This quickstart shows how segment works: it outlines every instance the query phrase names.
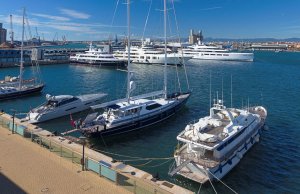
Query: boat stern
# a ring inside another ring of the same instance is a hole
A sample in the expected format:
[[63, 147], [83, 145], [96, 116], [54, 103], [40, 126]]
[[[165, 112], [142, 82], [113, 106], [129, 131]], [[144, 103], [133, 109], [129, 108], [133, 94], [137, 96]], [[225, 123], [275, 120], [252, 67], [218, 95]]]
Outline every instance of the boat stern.
[[39, 119], [39, 115], [41, 114], [34, 112], [30, 112], [26, 115], [28, 116], [24, 119], [27, 120], [28, 123], [34, 124], [40, 122]]

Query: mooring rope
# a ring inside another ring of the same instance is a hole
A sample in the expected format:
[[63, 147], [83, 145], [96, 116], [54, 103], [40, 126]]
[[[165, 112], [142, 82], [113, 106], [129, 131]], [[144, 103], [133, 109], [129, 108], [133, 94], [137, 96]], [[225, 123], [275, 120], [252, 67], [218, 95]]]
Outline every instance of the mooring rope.
[[173, 157], [163, 157], [147, 158], [132, 156], [120, 154], [115, 153], [111, 152], [109, 152], [101, 150], [95, 149], [93, 147], [93, 150], [104, 153], [112, 155], [124, 157], [128, 158], [132, 158], [132, 160], [119, 160], [122, 161], [126, 162], [135, 161], [151, 160], [167, 160], [175, 158]]
[[[214, 186], [213, 185], [213, 184], [210, 179], [207, 173], [206, 172], [206, 176], [207, 176], [210, 183], [212, 187], [216, 194], [217, 194], [217, 192]], [[208, 170], [208, 172], [209, 172], [209, 171]]]
[[233, 193], [238, 194], [238, 193], [226, 184], [223, 182], [221, 180], [209, 171], [207, 171], [211, 174], [213, 175], [211, 176], [215, 176], [213, 177], [215, 178], [228, 188], [230, 189]]

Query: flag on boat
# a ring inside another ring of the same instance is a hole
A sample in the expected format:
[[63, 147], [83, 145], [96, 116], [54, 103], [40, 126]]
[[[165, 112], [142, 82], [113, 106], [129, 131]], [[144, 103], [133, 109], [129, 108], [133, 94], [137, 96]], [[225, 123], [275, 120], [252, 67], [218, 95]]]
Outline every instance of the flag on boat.
[[70, 116], [70, 123], [73, 128], [75, 128], [75, 121], [73, 119], [71, 113]]

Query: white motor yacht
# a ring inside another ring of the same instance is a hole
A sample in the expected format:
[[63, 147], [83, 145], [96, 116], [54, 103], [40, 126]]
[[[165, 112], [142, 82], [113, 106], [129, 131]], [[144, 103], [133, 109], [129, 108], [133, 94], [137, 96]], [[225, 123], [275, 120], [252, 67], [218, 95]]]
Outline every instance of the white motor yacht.
[[92, 43], [90, 43], [89, 50], [84, 53], [78, 53], [74, 56], [70, 56], [70, 61], [75, 63], [79, 63], [86, 64], [102, 66], [115, 67], [123, 67], [127, 65], [127, 60], [119, 59], [113, 56], [112, 54], [105, 52], [101, 49], [97, 49], [92, 46]]
[[[145, 44], [140, 47], [136, 46], [131, 47], [130, 50], [131, 58], [133, 63], [154, 64], [164, 64], [165, 62], [165, 55], [163, 50], [160, 50], [156, 49], [151, 45], [145, 45]], [[185, 62], [192, 58], [192, 56], [188, 56], [181, 53], [168, 52], [167, 55], [166, 59], [166, 63], [169, 65], [181, 65]], [[128, 52], [128, 48], [126, 48], [126, 50], [115, 51], [114, 54], [115, 57], [121, 59], [127, 59]]]
[[46, 96], [47, 101], [43, 104], [31, 110], [28, 114], [26, 118], [30, 124], [31, 123], [37, 123], [46, 121], [64, 116], [78, 112], [88, 109], [92, 106], [101, 103], [101, 99], [107, 94], [103, 94], [102, 93], [98, 94], [90, 94], [77, 96], [67, 95], [52, 96], [48, 94]]
[[227, 49], [223, 49], [219, 47], [215, 46], [210, 46], [203, 44], [195, 44], [197, 45], [190, 46], [186, 49], [183, 49], [183, 53], [187, 56], [189, 56], [193, 58], [191, 59], [208, 60], [213, 60], [232, 61], [247, 61], [251, 62], [254, 58], [254, 53], [231, 52]]
[[244, 109], [226, 108], [223, 104], [222, 100], [218, 100], [210, 110], [210, 116], [205, 117], [192, 124], [187, 125], [183, 131], [177, 136], [177, 139], [180, 143], [177, 148], [174, 155], [175, 159], [175, 164], [168, 174], [172, 176], [178, 174], [196, 182], [203, 183], [209, 180], [218, 180], [225, 176], [232, 168], [238, 164], [248, 150], [259, 140], [261, 132], [260, 131], [264, 125], [267, 114], [266, 108], [259, 106]]
[[203, 60], [212, 60], [233, 61], [246, 61], [250, 62], [254, 60], [254, 55], [253, 53], [239, 52], [231, 52], [227, 49], [223, 49], [222, 47], [210, 45], [207, 45], [203, 43], [203, 39], [202, 30], [200, 33], [200, 37], [195, 45], [189, 46], [186, 48], [182, 49], [182, 52], [186, 55], [192, 57], [192, 59]]

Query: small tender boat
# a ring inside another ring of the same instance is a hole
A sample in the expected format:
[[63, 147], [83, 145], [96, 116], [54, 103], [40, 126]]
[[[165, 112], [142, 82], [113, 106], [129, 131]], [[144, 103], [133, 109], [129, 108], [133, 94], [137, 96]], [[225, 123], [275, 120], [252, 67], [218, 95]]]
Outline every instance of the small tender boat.
[[31, 123], [37, 123], [46, 121], [64, 116], [78, 112], [88, 109], [92, 106], [100, 103], [102, 98], [107, 95], [105, 94], [102, 93], [98, 94], [90, 94], [78, 96], [66, 95], [52, 96], [48, 94], [46, 96], [47, 101], [43, 104], [31, 110], [28, 114], [26, 118], [30, 124]]

